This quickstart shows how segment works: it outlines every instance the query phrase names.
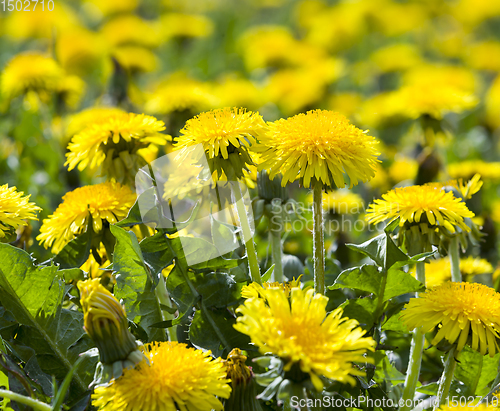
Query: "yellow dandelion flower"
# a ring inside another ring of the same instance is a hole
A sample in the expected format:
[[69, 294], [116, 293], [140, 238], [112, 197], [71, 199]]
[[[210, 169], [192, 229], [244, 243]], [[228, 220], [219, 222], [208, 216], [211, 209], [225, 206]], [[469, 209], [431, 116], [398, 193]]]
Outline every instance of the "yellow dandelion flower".
[[214, 24], [209, 18], [203, 15], [199, 15], [178, 13], [167, 13], [160, 16], [161, 34], [164, 42], [176, 37], [185, 37], [196, 38], [207, 37], [214, 31]]
[[123, 115], [127, 113], [118, 107], [91, 107], [74, 114], [69, 115], [65, 120], [66, 126], [65, 134], [66, 138], [70, 138], [75, 135], [78, 134], [94, 122], [100, 122], [115, 115]]
[[52, 247], [52, 253], [57, 254], [70, 241], [87, 230], [90, 216], [92, 217], [92, 228], [96, 234], [101, 231], [105, 222], [112, 224], [124, 218], [136, 200], [136, 194], [129, 188], [118, 183], [106, 182], [100, 184], [78, 188], [64, 195], [63, 200], [54, 213], [44, 220], [37, 239], [45, 248]]
[[100, 359], [103, 364], [112, 364], [116, 361], [126, 360], [133, 351], [137, 350], [137, 345], [133, 336], [128, 329], [128, 321], [124, 307], [118, 301], [108, 290], [101, 285], [99, 279], [91, 279], [93, 280], [79, 281], [77, 285], [80, 292], [80, 300], [84, 315], [84, 326], [85, 330], [98, 347], [100, 355]]
[[479, 283], [465, 283], [448, 282], [419, 294], [419, 298], [411, 298], [401, 316], [402, 321], [411, 329], [421, 326], [424, 334], [439, 326], [439, 330], [431, 342], [432, 346], [437, 344], [445, 338], [451, 344], [457, 344], [457, 351], [460, 352], [467, 343], [473, 349], [484, 355], [488, 352], [492, 358], [499, 349], [496, 339], [499, 337], [500, 325], [500, 294], [491, 288]]
[[122, 182], [133, 182], [138, 169], [146, 164], [145, 160], [136, 152], [151, 145], [165, 145], [170, 136], [159, 133], [165, 129], [164, 123], [151, 116], [140, 114], [128, 113], [130, 114], [118, 114], [98, 120], [73, 137], [68, 146], [67, 160], [65, 164], [70, 171], [76, 167], [81, 171], [87, 168], [94, 172], [101, 167], [101, 175], [107, 175], [110, 179]]
[[262, 118], [258, 113], [236, 108], [225, 108], [202, 113], [187, 121], [174, 147], [184, 149], [201, 143], [205, 151], [210, 168], [216, 181], [223, 173], [230, 179], [244, 177], [243, 170], [248, 170], [248, 165], [252, 165], [253, 161], [248, 152], [249, 147], [256, 143], [256, 137], [264, 131], [266, 126]]
[[0, 79], [0, 90], [4, 98], [8, 101], [18, 96], [31, 92], [36, 92], [42, 101], [48, 101], [51, 95], [57, 91], [64, 76], [64, 72], [55, 60], [42, 54], [33, 52], [16, 55], [12, 58], [4, 69]]
[[133, 369], [125, 370], [123, 376], [113, 381], [107, 386], [100, 386], [96, 388], [92, 397], [92, 402], [94, 406], [103, 411], [149, 411], [181, 409], [185, 411], [208, 411], [212, 410], [223, 411], [223, 406], [217, 397], [229, 398], [231, 389], [226, 378], [226, 369], [220, 358], [213, 360], [210, 351], [204, 352], [176, 342], [166, 342], [149, 344], [141, 348], [150, 365], [145, 360]]
[[4, 185], [0, 186], [0, 238], [6, 237], [8, 231], [15, 230], [21, 226], [27, 226], [28, 224], [26, 220], [38, 220], [36, 213], [42, 209], [29, 201], [30, 195], [24, 196], [23, 198], [24, 193], [16, 191], [16, 187], [8, 187], [8, 183]]
[[480, 180], [481, 176], [478, 174], [475, 174], [466, 184], [462, 178], [451, 180], [441, 183], [427, 183], [426, 185], [434, 187], [441, 188], [451, 187], [457, 190], [460, 194], [464, 200], [468, 200], [476, 193], [480, 190], [484, 183]]
[[341, 114], [324, 110], [315, 110], [286, 119], [281, 119], [273, 123], [268, 123], [269, 130], [260, 137], [260, 145], [254, 149], [262, 154], [263, 163], [258, 168], [269, 170], [271, 179], [279, 173], [283, 173], [282, 186], [299, 178], [304, 187], [309, 187], [313, 178], [320, 182], [327, 188], [337, 187], [342, 188], [346, 186], [344, 172], [349, 177], [350, 187], [357, 185], [360, 180], [364, 182], [369, 181], [375, 174], [375, 169], [379, 153], [376, 148], [377, 142], [374, 138], [351, 124], [348, 119]]
[[450, 233], [454, 233], [456, 226], [469, 233], [470, 229], [464, 222], [464, 218], [470, 218], [474, 217], [474, 213], [472, 213], [461, 199], [454, 197], [453, 192], [447, 192], [439, 187], [428, 185], [424, 186], [415, 186], [395, 188], [382, 196], [382, 199], [376, 199], [369, 207], [366, 214], [367, 221], [376, 224], [388, 220], [391, 222], [399, 217], [400, 219], [399, 226], [403, 227], [406, 223], [420, 225], [424, 224], [429, 225], [433, 228], [446, 228]]
[[364, 355], [368, 351], [374, 351], [375, 343], [371, 337], [362, 337], [366, 333], [358, 325], [357, 321], [342, 317], [343, 311], [340, 307], [327, 315], [326, 310], [328, 298], [320, 294], [315, 295], [312, 289], [305, 291], [298, 288], [292, 288], [290, 300], [283, 289], [272, 288], [265, 291], [265, 298], [250, 298], [235, 311], [243, 315], [238, 317], [235, 329], [251, 337], [252, 343], [259, 347], [261, 353], [272, 353], [282, 358], [285, 363], [285, 371], [290, 370], [294, 364], [298, 364], [303, 373], [309, 373], [312, 382], [317, 390], [321, 391], [323, 384], [319, 376], [343, 382], [355, 383], [353, 376], [364, 374], [359, 370], [354, 368], [352, 363], [370, 361]]
[[80, 269], [88, 274], [89, 279], [95, 279], [105, 277], [111, 272], [102, 269], [108, 267], [111, 263], [107, 256], [105, 248], [103, 244], [101, 244], [99, 249], [97, 249], [97, 253], [101, 260], [98, 262], [95, 258], [93, 253], [90, 253], [89, 257], [85, 263], [80, 266]]
[[472, 179], [474, 175], [479, 174], [482, 180], [494, 182], [500, 180], [500, 162], [485, 162], [481, 160], [471, 160], [469, 161], [465, 161], [449, 164], [447, 168], [448, 173], [452, 179]]
[[173, 74], [153, 87], [154, 92], [148, 94], [145, 104], [145, 111], [158, 114], [167, 114], [176, 111], [190, 110], [193, 112], [199, 112], [219, 105], [219, 101], [214, 94], [209, 84], [187, 77], [185, 73], [180, 72]]
[[276, 288], [281, 289], [285, 294], [287, 298], [289, 297], [291, 292], [292, 288], [300, 287], [302, 275], [297, 278], [290, 281], [281, 283], [279, 282], [265, 282], [261, 285], [255, 282], [253, 282], [248, 285], [243, 286], [241, 293], [242, 297], [246, 299], [260, 297], [265, 299], [266, 295], [265, 290]]

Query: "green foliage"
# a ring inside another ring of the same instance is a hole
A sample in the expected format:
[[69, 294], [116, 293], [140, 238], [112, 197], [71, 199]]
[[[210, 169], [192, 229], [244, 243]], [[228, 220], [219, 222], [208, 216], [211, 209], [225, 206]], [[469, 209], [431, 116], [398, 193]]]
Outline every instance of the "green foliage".
[[144, 329], [148, 337], [148, 341], [164, 341], [166, 337], [163, 330], [151, 327], [150, 326], [163, 320], [159, 303], [155, 295], [154, 290], [152, 277], [149, 269], [145, 263], [141, 248], [134, 233], [123, 229], [117, 226], [111, 226], [111, 231], [116, 238], [116, 243], [114, 251], [113, 270], [116, 274], [116, 284], [114, 292], [117, 299], [122, 300], [125, 306], [128, 318]]
[[[2, 290], [0, 301], [3, 307], [10, 312], [18, 324], [15, 334], [6, 332], [5, 338], [9, 338], [8, 342], [22, 359], [27, 362], [35, 355], [41, 370], [45, 373], [62, 380], [71, 369], [81, 353], [91, 348], [92, 344], [83, 329], [83, 313], [63, 308], [63, 300], [68, 289], [62, 280], [65, 270], [58, 271], [57, 266], [36, 266], [29, 255], [24, 251], [5, 244], [0, 244], [0, 259], [2, 266], [0, 273], [0, 286]], [[92, 378], [96, 359], [87, 359], [73, 377], [74, 384], [73, 389], [80, 393], [85, 392]], [[2, 334], [9, 329], [1, 329]]]

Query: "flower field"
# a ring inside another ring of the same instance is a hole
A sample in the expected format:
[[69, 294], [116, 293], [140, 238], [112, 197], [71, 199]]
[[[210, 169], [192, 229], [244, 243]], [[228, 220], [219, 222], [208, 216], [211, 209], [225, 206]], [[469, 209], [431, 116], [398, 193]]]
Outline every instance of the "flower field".
[[312, 410], [414, 411], [493, 410], [500, 407], [500, 189], [500, 1], [487, 0], [3, 0], [0, 4], [0, 410], [22, 411], [241, 411]]

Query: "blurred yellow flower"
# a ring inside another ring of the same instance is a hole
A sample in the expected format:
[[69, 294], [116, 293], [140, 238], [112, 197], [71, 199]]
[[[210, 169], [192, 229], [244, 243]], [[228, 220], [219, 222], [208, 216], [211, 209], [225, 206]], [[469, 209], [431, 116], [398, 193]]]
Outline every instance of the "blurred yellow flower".
[[278, 70], [270, 75], [267, 87], [265, 89], [269, 99], [280, 107], [283, 113], [287, 115], [293, 115], [305, 108], [315, 104], [323, 97], [327, 90], [327, 86], [342, 76], [344, 73], [345, 66], [343, 61], [338, 59], [330, 58], [331, 59], [316, 60], [315, 64], [307, 65], [297, 68], [291, 68]]
[[219, 106], [219, 101], [209, 84], [191, 78], [181, 72], [171, 74], [168, 78], [151, 87], [154, 91], [148, 94], [146, 100], [145, 106], [145, 111], [157, 114], [165, 114], [177, 111], [191, 110], [194, 113], [213, 108]]
[[28, 195], [23, 197], [24, 193], [16, 191], [16, 187], [8, 187], [8, 183], [4, 185], [0, 186], [0, 238], [6, 237], [6, 232], [10, 231], [14, 231], [21, 226], [27, 226], [28, 224], [27, 220], [38, 220], [36, 213], [42, 209], [29, 201], [30, 195]]
[[210, 36], [214, 29], [213, 22], [208, 17], [201, 15], [178, 13], [168, 13], [160, 16], [161, 36], [164, 42], [176, 37], [188, 37], [197, 38]]
[[154, 71], [157, 67], [158, 63], [156, 55], [152, 51], [147, 48], [139, 46], [128, 45], [126, 46], [122, 46], [116, 47], [112, 50], [111, 54], [123, 68], [132, 73], [143, 72], [149, 72]]
[[455, 3], [451, 10], [453, 17], [462, 22], [470, 26], [475, 26], [487, 19], [500, 15], [500, 5], [498, 2], [487, 0], [460, 0]]
[[112, 224], [124, 218], [136, 200], [136, 194], [129, 188], [118, 183], [106, 182], [100, 184], [80, 187], [64, 195], [61, 203], [53, 214], [43, 221], [39, 234], [36, 239], [46, 248], [51, 247], [54, 254], [59, 253], [65, 245], [79, 235], [87, 231], [89, 222], [92, 216], [92, 228], [95, 233], [100, 233], [105, 222]]
[[305, 39], [312, 44], [317, 45], [332, 52], [336, 52], [347, 49], [353, 45], [357, 41], [366, 33], [367, 29], [366, 19], [369, 12], [372, 8], [369, 2], [362, 1], [360, 2], [339, 2], [333, 6], [326, 9], [321, 9], [315, 16], [310, 18]]
[[109, 47], [132, 45], [147, 47], [152, 48], [160, 44], [158, 29], [153, 22], [142, 19], [136, 15], [128, 14], [118, 16], [107, 22], [101, 27], [101, 33]]
[[258, 109], [265, 101], [265, 96], [264, 91], [256, 86], [251, 80], [237, 76], [226, 76], [213, 85], [213, 93], [215, 97], [220, 103], [221, 106], [228, 107], [245, 107], [249, 109]]
[[169, 136], [161, 133], [165, 128], [164, 123], [151, 116], [141, 114], [125, 113], [97, 119], [76, 135], [72, 139], [68, 146], [67, 160], [65, 164], [71, 170], [76, 167], [81, 171], [87, 168], [94, 172], [100, 168], [101, 174], [119, 182], [127, 181], [133, 184], [137, 170], [146, 164], [145, 159], [141, 157], [138, 151], [151, 145], [165, 145], [169, 139]]
[[56, 41], [55, 52], [57, 58], [61, 65], [68, 73], [80, 75], [87, 74], [102, 67], [105, 54], [105, 46], [99, 36], [95, 33], [82, 28], [78, 28], [65, 31], [64, 35], [58, 37]]
[[124, 13], [128, 13], [133, 12], [137, 7], [140, 1], [136, 0], [109, 0], [105, 1], [97, 0], [85, 0], [86, 6], [86, 10], [88, 10], [88, 5], [92, 5], [92, 7], [96, 8], [104, 16], [109, 16], [115, 14]]
[[24, 12], [8, 12], [5, 21], [4, 33], [16, 39], [33, 39], [40, 38], [49, 39], [56, 35], [56, 37], [64, 36], [65, 31], [71, 31], [82, 26], [76, 13], [68, 5], [61, 3], [53, 2], [53, 10], [49, 10], [48, 1], [45, 1], [45, 5], [42, 9], [41, 1], [33, 12], [33, 4], [30, 5], [31, 10]]
[[[425, 273], [426, 277], [426, 287], [429, 288], [440, 285], [447, 281], [451, 281], [451, 263], [449, 258], [438, 258], [440, 259], [431, 260], [429, 264], [426, 264], [426, 269]], [[492, 274], [494, 270], [491, 264], [487, 260], [471, 256], [466, 257], [468, 258], [461, 258], [459, 266], [461, 274], [466, 277], [468, 281], [472, 281], [475, 275]], [[411, 274], [416, 277], [415, 265], [410, 270]]]
[[500, 162], [485, 162], [481, 160], [471, 160], [448, 164], [447, 171], [451, 178], [458, 179], [462, 178], [467, 180], [472, 178], [475, 174], [479, 174], [482, 179], [486, 181], [496, 181], [500, 180]]
[[[322, 193], [323, 199], [322, 205], [324, 210], [337, 214], [358, 214], [364, 211], [364, 201], [358, 194], [354, 193], [350, 190], [344, 189], [332, 190]], [[307, 198], [308, 203], [311, 204], [313, 199], [312, 194], [309, 194]]]
[[62, 78], [58, 85], [56, 91], [59, 98], [66, 103], [69, 107], [74, 109], [78, 106], [82, 99], [84, 95], [86, 88], [86, 83], [79, 77], [75, 75], [67, 75]]
[[292, 55], [292, 51], [298, 42], [287, 28], [283, 26], [258, 26], [252, 28], [246, 32], [240, 40], [240, 45], [239, 49], [244, 53], [243, 57], [248, 70], [252, 70], [258, 68], [264, 68], [270, 66], [279, 66], [290, 62], [296, 54]]
[[268, 123], [269, 130], [261, 136], [260, 143], [254, 150], [261, 153], [263, 162], [258, 168], [268, 170], [272, 179], [279, 173], [283, 173], [282, 186], [299, 178], [304, 187], [310, 187], [313, 178], [322, 183], [325, 188], [343, 188], [346, 184], [345, 173], [348, 177], [350, 187], [357, 185], [359, 181], [368, 182], [375, 174], [375, 166], [378, 161], [377, 141], [350, 123], [348, 119], [341, 114], [323, 110], [314, 110], [285, 119], [280, 119], [273, 123]]
[[470, 67], [479, 70], [488, 70], [496, 72], [500, 71], [500, 41], [485, 41], [473, 44], [466, 50], [466, 54], [464, 59], [466, 64]]
[[400, 109], [400, 114], [415, 119], [423, 115], [429, 115], [436, 119], [442, 119], [445, 114], [451, 112], [457, 113], [474, 108], [478, 103], [478, 99], [471, 93], [455, 87], [437, 84], [417, 84], [410, 86], [406, 86], [395, 92], [394, 97]]
[[163, 342], [150, 344], [140, 347], [146, 358], [133, 369], [125, 370], [123, 376], [107, 385], [96, 387], [92, 396], [92, 404], [100, 410], [105, 411], [144, 411], [175, 410], [179, 405], [185, 411], [204, 411], [213, 410], [222, 411], [224, 407], [218, 398], [229, 398], [231, 389], [226, 378], [226, 369], [220, 358], [213, 359], [210, 351], [202, 351], [177, 342]]
[[375, 21], [377, 29], [387, 36], [397, 36], [411, 32], [417, 32], [424, 27], [429, 13], [428, 7], [420, 2], [408, 2], [402, 3], [389, 0], [369, 0], [365, 3], [371, 3], [370, 18]]
[[29, 52], [15, 55], [9, 62], [1, 74], [0, 88], [2, 95], [7, 101], [31, 91], [36, 92], [42, 101], [47, 101], [60, 85], [64, 76], [64, 72], [55, 60], [43, 54], [34, 52]]
[[348, 118], [352, 120], [355, 116], [359, 110], [361, 106], [363, 101], [363, 97], [359, 93], [353, 92], [344, 92], [340, 93], [332, 94], [328, 99], [327, 106], [329, 110], [338, 112], [344, 115]]
[[402, 71], [409, 69], [419, 64], [422, 60], [419, 50], [415, 45], [402, 43], [397, 43], [379, 49], [372, 53], [369, 58], [373, 61], [379, 71], [383, 73]]
[[394, 183], [398, 183], [402, 181], [411, 180], [413, 181], [416, 178], [419, 166], [417, 160], [407, 157], [397, 155], [388, 170], [389, 175], [391, 179]]
[[483, 355], [487, 353], [492, 357], [500, 350], [497, 341], [500, 330], [500, 294], [493, 289], [479, 283], [465, 283], [448, 282], [419, 294], [419, 298], [411, 298], [401, 316], [402, 321], [411, 329], [422, 326], [422, 332], [426, 333], [440, 325], [439, 330], [431, 341], [431, 345], [436, 345], [445, 338], [450, 344], [457, 344], [457, 352], [461, 351], [466, 344]]
[[327, 315], [326, 308], [328, 298], [320, 294], [315, 295], [312, 289], [305, 291], [298, 288], [292, 288], [290, 298], [282, 288], [261, 289], [260, 296], [247, 299], [235, 312], [243, 314], [237, 318], [235, 329], [249, 336], [262, 354], [275, 354], [283, 359], [285, 372], [290, 370], [294, 364], [298, 364], [302, 372], [308, 373], [315, 388], [321, 392], [323, 385], [320, 376], [354, 385], [355, 381], [353, 376], [364, 374], [353, 366], [353, 362], [370, 362], [369, 358], [365, 356], [366, 352], [375, 350], [375, 341], [370, 337], [363, 337], [365, 332], [356, 321], [342, 316], [343, 311], [340, 307]]
[[478, 84], [474, 72], [468, 68], [459, 66], [430, 64], [421, 64], [408, 71], [403, 74], [403, 86], [429, 86], [448, 87], [458, 89], [466, 93], [473, 94], [476, 90]]
[[494, 129], [499, 128], [500, 126], [500, 75], [498, 75], [492, 83], [487, 93], [485, 98], [486, 120], [489, 125]]

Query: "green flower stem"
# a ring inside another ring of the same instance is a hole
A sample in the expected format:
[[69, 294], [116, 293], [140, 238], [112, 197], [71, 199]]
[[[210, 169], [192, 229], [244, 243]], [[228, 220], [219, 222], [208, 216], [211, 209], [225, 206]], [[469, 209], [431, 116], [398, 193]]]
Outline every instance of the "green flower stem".
[[249, 269], [251, 275], [252, 281], [262, 284], [260, 270], [258, 262], [257, 252], [256, 251], [252, 233], [249, 222], [246, 208], [243, 202], [243, 195], [238, 182], [232, 182], [231, 184], [235, 198], [237, 211], [240, 222], [242, 228], [243, 238], [246, 247]]
[[[402, 399], [404, 404], [400, 407], [400, 411], [407, 411], [413, 409], [413, 401], [420, 372], [423, 349], [425, 340], [425, 336], [422, 332], [422, 327], [419, 327], [414, 330], [410, 350], [410, 357], [406, 376], [404, 389]], [[418, 262], [416, 265], [416, 279], [425, 285], [425, 262]]]
[[273, 281], [279, 282], [283, 282], [282, 252], [282, 245], [281, 240], [282, 228], [281, 205], [281, 201], [279, 205], [274, 202], [280, 200], [273, 200], [272, 205], [272, 215], [270, 227], [270, 235], [271, 239], [272, 255], [274, 266], [273, 277]]
[[460, 265], [459, 250], [459, 243], [458, 238], [456, 235], [451, 238], [448, 251], [449, 253], [451, 265], [451, 276], [453, 282], [462, 282], [462, 278], [459, 265]]
[[11, 400], [31, 407], [35, 410], [46, 411], [52, 411], [52, 407], [48, 404], [39, 401], [35, 399], [18, 394], [13, 392], [9, 390], [0, 389], [0, 397], [7, 398]]
[[455, 352], [455, 346], [453, 346], [451, 350], [447, 353], [447, 357], [443, 373], [439, 383], [438, 393], [437, 396], [437, 401], [434, 410], [435, 410], [445, 403], [446, 399], [448, 396], [456, 365], [456, 361], [454, 356]]
[[[157, 287], [155, 289], [155, 293], [156, 297], [160, 304], [168, 307], [173, 308], [172, 302], [169, 296], [168, 291], [166, 288], [165, 279], [161, 273]], [[178, 327], [174, 326], [169, 329], [166, 329], [169, 341], [177, 341], [177, 328]], [[163, 310], [160, 305], [160, 307], [163, 321], [171, 320], [175, 317], [168, 312]]]
[[313, 238], [314, 248], [313, 252], [314, 266], [314, 281], [316, 294], [317, 293], [325, 294], [325, 260], [324, 237], [323, 214], [323, 199], [322, 195], [323, 191], [323, 186], [320, 181], [316, 181], [313, 190]]

